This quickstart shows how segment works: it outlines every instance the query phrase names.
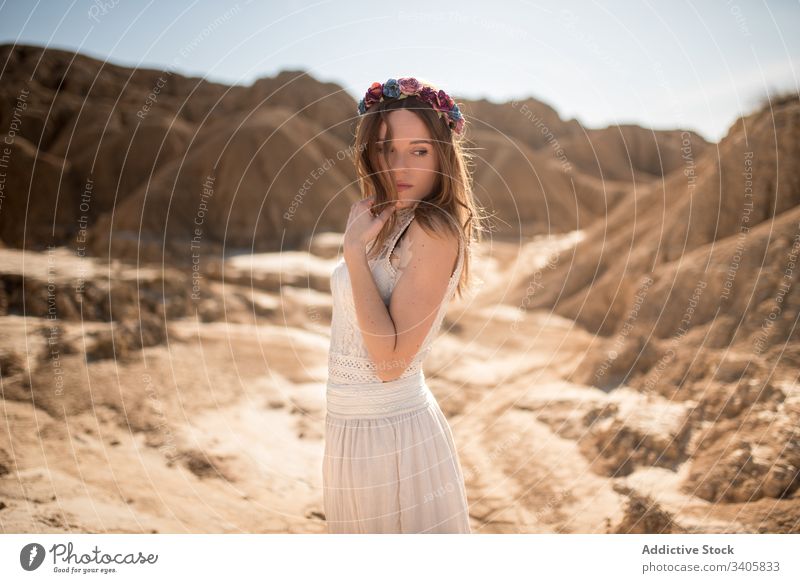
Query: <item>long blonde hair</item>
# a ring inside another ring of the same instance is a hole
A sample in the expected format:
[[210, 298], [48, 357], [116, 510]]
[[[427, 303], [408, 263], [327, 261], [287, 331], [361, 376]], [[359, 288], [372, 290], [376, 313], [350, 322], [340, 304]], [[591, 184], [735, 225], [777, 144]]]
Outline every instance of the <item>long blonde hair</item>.
[[[385, 141], [392, 141], [391, 128], [388, 123], [388, 113], [398, 109], [408, 109], [418, 116], [428, 127], [439, 162], [439, 169], [433, 191], [416, 205], [415, 218], [429, 232], [440, 233], [443, 228], [460, 238], [463, 249], [463, 266], [456, 290], [460, 298], [470, 283], [470, 264], [472, 243], [482, 241], [482, 209], [474, 198], [470, 166], [473, 156], [466, 150], [464, 134], [456, 135], [437, 114], [432, 107], [412, 96], [402, 99], [384, 101], [373, 105], [359, 120], [356, 132], [355, 149], [358, 154], [355, 158], [356, 171], [363, 199], [375, 195], [373, 213], [377, 215], [390, 202], [398, 198], [394, 182], [388, 172], [381, 172], [376, 142], [380, 139], [379, 132], [382, 123], [386, 124]], [[396, 225], [396, 216], [392, 214], [372, 245], [371, 250], [380, 250]], [[383, 148], [383, 168], [389, 168], [388, 155], [389, 148]]]

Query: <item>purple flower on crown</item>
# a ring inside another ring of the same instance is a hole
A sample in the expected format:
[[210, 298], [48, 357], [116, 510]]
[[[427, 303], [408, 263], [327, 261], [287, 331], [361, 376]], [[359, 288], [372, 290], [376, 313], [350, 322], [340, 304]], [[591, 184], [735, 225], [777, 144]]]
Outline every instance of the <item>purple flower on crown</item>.
[[415, 78], [411, 77], [405, 77], [398, 80], [401, 93], [404, 95], [409, 96], [414, 95], [418, 93], [422, 87], [421, 83]]
[[453, 99], [449, 97], [445, 91], [440, 89], [439, 91], [435, 93], [435, 100], [437, 109], [441, 111], [447, 112], [451, 110], [454, 104]]
[[428, 86], [424, 86], [418, 93], [420, 100], [429, 104], [435, 108], [437, 104], [436, 99], [436, 93], [433, 89]]

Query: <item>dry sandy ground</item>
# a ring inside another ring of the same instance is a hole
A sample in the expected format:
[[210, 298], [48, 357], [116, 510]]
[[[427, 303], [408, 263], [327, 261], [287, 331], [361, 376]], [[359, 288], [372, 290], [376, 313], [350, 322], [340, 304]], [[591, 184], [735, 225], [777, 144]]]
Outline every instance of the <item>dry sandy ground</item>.
[[[23, 375], [4, 376], [0, 441], [0, 529], [4, 532], [284, 532], [325, 533], [321, 486], [322, 438], [330, 305], [330, 297], [319, 291], [283, 288], [278, 292], [258, 292], [260, 305], [282, 305], [276, 317], [202, 323], [189, 319], [171, 322], [167, 344], [146, 348], [126, 360], [99, 360], [85, 367], [82, 354], [64, 355], [61, 366], [70, 371], [64, 391], [86, 391], [83, 409], [62, 396], [43, 408], [24, 399]], [[526, 312], [498, 301], [520, 251], [516, 244], [496, 242], [479, 257], [476, 267], [486, 282], [476, 297], [454, 301], [426, 368], [429, 384], [451, 422], [466, 478], [474, 533], [599, 533], [642, 528], [631, 502], [649, 494], [673, 532], [764, 532], [797, 530], [800, 519], [800, 496], [784, 500], [764, 499], [748, 504], [713, 504], [680, 491], [689, 461], [675, 468], [645, 467], [617, 479], [596, 474], [578, 445], [584, 414], [590, 409], [611, 400], [657, 432], [681, 416], [680, 406], [652, 397], [646, 401], [625, 386], [608, 394], [594, 387], [574, 385], [563, 380], [583, 354], [603, 341], [548, 311]], [[45, 342], [34, 330], [44, 322], [10, 316], [0, 322], [0, 342], [32, 357]], [[524, 253], [542, 256], [573, 237], [525, 246]], [[72, 322], [69, 328], [81, 334], [81, 322]], [[228, 284], [225, 293], [238, 293], [234, 284]], [[323, 269], [330, 269], [336, 260], [325, 260]]]

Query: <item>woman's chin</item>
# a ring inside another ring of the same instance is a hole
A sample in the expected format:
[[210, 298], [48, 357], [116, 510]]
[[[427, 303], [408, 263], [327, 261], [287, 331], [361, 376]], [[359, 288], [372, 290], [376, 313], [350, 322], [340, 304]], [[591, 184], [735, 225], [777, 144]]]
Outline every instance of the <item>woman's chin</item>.
[[412, 206], [418, 202], [418, 199], [414, 198], [400, 197], [398, 199], [397, 208], [408, 208]]

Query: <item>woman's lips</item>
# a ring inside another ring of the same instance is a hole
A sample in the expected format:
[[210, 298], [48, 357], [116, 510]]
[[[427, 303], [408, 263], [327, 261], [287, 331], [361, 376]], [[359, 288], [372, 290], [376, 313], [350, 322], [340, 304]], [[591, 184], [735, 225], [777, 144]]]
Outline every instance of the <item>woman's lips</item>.
[[402, 190], [413, 187], [412, 186], [412, 185], [404, 183], [398, 183], [397, 185], [397, 189], [400, 190]]

